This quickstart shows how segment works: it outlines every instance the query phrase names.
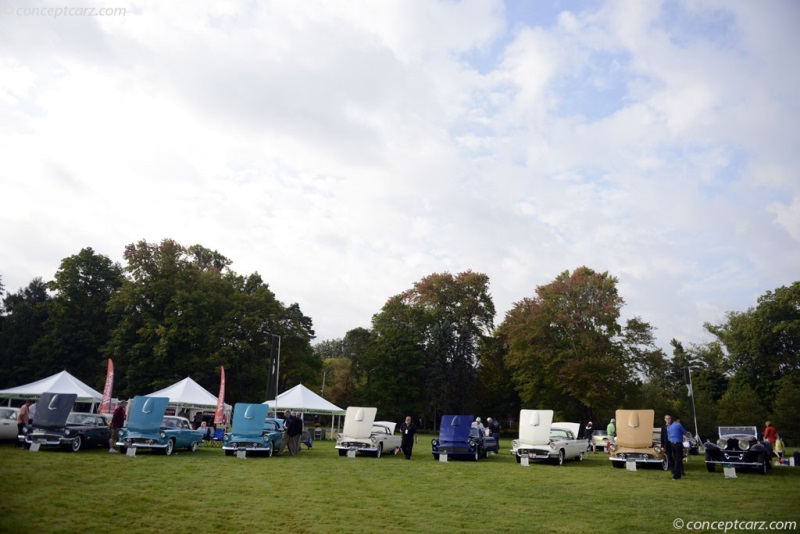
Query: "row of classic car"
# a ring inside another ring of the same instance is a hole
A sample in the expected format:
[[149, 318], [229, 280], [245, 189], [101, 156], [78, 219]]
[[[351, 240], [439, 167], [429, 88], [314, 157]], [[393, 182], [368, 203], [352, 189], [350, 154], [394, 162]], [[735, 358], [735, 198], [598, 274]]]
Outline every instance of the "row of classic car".
[[[638, 464], [659, 466], [666, 471], [670, 465], [669, 452], [661, 449], [661, 429], [653, 426], [654, 418], [654, 410], [616, 410], [617, 434], [616, 441], [610, 444], [610, 459], [615, 467], [624, 467], [627, 462], [632, 461]], [[716, 443], [706, 442], [704, 446], [706, 467], [709, 472], [714, 472], [717, 465], [739, 469], [750, 469], [765, 474], [771, 469], [772, 450], [769, 442], [759, 442], [756, 426], [738, 427], [723, 426], [719, 428], [719, 438]], [[685, 437], [683, 461], [698, 450], [697, 440], [689, 434]]]
[[[35, 424], [24, 427], [21, 438], [27, 446], [57, 446], [76, 452], [86, 447], [107, 445], [111, 435], [109, 415], [70, 411], [76, 399], [74, 394], [44, 393], [40, 400]], [[138, 396], [132, 400], [126, 427], [120, 430], [117, 444], [122, 452], [132, 449], [150, 449], [168, 456], [181, 447], [194, 452], [205, 437], [202, 430], [193, 430], [187, 418], [165, 415], [169, 398]], [[520, 411], [519, 438], [512, 441], [511, 451], [517, 460], [544, 460], [560, 465], [570, 458], [581, 462], [587, 449], [588, 439], [578, 439], [579, 423], [553, 422], [553, 410], [524, 410]], [[661, 429], [654, 426], [654, 410], [616, 410], [617, 435], [615, 440], [609, 440], [609, 458], [614, 467], [621, 468], [629, 462], [669, 470], [669, 454], [660, 447]], [[223, 435], [222, 448], [227, 456], [239, 451], [271, 456], [281, 445], [283, 420], [268, 417], [268, 404], [238, 403], [235, 408], [231, 431]], [[758, 441], [757, 427], [726, 427], [719, 427], [719, 440], [704, 444], [706, 467], [713, 473], [718, 465], [750, 469], [766, 474], [771, 467], [772, 450], [769, 443]], [[343, 457], [350, 451], [379, 457], [386, 453], [398, 454], [402, 438], [395, 434], [395, 422], [375, 421], [377, 407], [348, 407], [343, 431], [337, 438], [336, 448]], [[497, 439], [475, 427], [473, 415], [444, 415], [441, 419], [439, 436], [431, 441], [433, 457], [464, 458], [475, 460], [500, 452]], [[16, 408], [1, 408], [0, 428], [11, 431], [16, 432]], [[687, 442], [685, 446], [687, 456], [694, 444]]]

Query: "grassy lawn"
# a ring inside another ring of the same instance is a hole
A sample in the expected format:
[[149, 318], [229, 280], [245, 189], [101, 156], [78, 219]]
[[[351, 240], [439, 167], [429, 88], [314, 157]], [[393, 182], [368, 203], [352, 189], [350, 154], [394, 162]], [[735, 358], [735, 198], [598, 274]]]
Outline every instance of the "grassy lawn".
[[559, 467], [547, 464], [518, 465], [508, 451], [509, 439], [503, 440], [504, 452], [478, 462], [451, 461], [446, 464], [432, 460], [429, 437], [422, 436], [410, 462], [399, 456], [340, 458], [331, 441], [319, 442], [296, 457], [246, 458], [226, 457], [220, 449], [202, 447], [194, 454], [182, 450], [170, 458], [141, 451], [135, 458], [98, 449], [76, 453], [46, 450], [35, 453], [0, 445], [0, 472], [5, 490], [0, 503], [0, 532], [271, 532], [289, 529], [294, 532], [583, 532], [675, 532], [673, 520], [744, 521], [800, 521], [800, 467], [775, 467], [767, 476], [741, 472], [736, 479], [725, 479], [721, 472], [707, 473], [702, 456], [694, 456], [686, 466], [687, 478], [676, 482], [663, 470], [641, 469], [634, 472], [612, 468], [605, 453], [590, 454], [583, 462], [568, 462]]

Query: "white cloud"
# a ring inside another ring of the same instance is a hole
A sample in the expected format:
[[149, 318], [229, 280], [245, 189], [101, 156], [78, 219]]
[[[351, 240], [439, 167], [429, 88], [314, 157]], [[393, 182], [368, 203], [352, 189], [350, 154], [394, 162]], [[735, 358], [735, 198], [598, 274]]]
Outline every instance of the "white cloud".
[[790, 66], [800, 39], [789, 22], [798, 10], [791, 1], [760, 10], [746, 2], [639, 3], [609, 2], [593, 10], [567, 11], [554, 1], [552, 20], [507, 20], [505, 5], [494, 1], [349, 3], [345, 2], [247, 3], [133, 2], [124, 17], [40, 19], [6, 16], [0, 18], [0, 137], [5, 159], [0, 174], [6, 200], [0, 215], [1, 274], [8, 290], [15, 291], [37, 276], [51, 278], [62, 259], [88, 246], [119, 261], [125, 244], [167, 238], [217, 249], [234, 261], [233, 268], [243, 274], [258, 271], [284, 302], [299, 302], [324, 340], [368, 323], [386, 300], [432, 272], [473, 270], [489, 274], [500, 320], [511, 305], [564, 271], [584, 265], [618, 276], [628, 315], [640, 315], [657, 326], [662, 347], [674, 336], [689, 342], [703, 339], [702, 322], [719, 320], [725, 310], [746, 308], [763, 292], [795, 281], [800, 251], [797, 102], [800, 76]]

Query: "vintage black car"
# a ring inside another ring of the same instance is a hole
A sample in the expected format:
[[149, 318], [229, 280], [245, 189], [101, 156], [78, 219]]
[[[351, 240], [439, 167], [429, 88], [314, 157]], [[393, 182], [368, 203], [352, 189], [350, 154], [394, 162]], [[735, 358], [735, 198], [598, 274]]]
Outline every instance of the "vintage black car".
[[70, 412], [76, 398], [75, 394], [43, 393], [39, 403], [39, 408], [33, 424], [23, 428], [25, 444], [29, 447], [34, 444], [41, 446], [58, 446], [76, 452], [83, 448], [91, 446], [108, 446], [111, 432], [109, 416], [100, 414]]
[[727, 426], [719, 428], [719, 438], [716, 443], [708, 442], [704, 443], [705, 451], [705, 460], [708, 472], [714, 472], [717, 465], [728, 466], [738, 469], [753, 469], [764, 475], [771, 469], [771, 460], [772, 452], [770, 442], [759, 442], [756, 426]]

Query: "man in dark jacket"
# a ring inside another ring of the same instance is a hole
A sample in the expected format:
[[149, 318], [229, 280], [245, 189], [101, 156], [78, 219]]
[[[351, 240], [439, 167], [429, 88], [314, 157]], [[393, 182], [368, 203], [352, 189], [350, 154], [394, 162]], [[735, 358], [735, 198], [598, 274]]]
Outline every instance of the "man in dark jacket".
[[277, 455], [282, 456], [287, 446], [291, 455], [295, 455], [294, 445], [291, 437], [293, 434], [293, 417], [290, 410], [286, 410], [284, 414], [283, 431], [282, 441]]
[[404, 424], [403, 422], [400, 429], [402, 438], [401, 439], [401, 449], [404, 453], [405, 459], [410, 460], [414, 443], [418, 441], [417, 435], [417, 430], [410, 416], [406, 416]]
[[500, 426], [498, 422], [490, 417], [487, 419], [488, 427], [492, 433], [490, 435], [496, 439], [497, 445], [498, 452], [500, 448], [500, 441], [499, 443], [500, 435]]
[[294, 450], [293, 455], [298, 453], [301, 449], [301, 444], [300, 442], [303, 431], [303, 421], [301, 412], [297, 411], [299, 412], [295, 412], [294, 416], [290, 425], [289, 432]]
[[664, 417], [665, 424], [661, 427], [661, 447], [668, 461], [668, 465], [671, 465], [671, 456], [672, 452], [668, 435], [668, 428], [672, 421], [671, 416], [667, 414]]

